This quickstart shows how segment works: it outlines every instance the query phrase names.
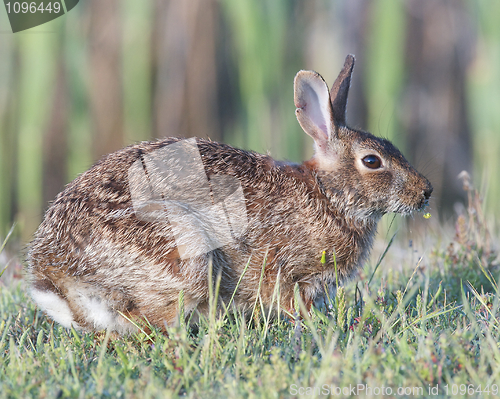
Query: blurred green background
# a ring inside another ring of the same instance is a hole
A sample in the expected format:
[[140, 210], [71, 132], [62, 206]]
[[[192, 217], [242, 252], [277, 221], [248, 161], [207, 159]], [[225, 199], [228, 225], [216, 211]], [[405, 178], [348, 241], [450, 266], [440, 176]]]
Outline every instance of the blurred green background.
[[45, 209], [64, 185], [103, 155], [137, 141], [170, 136], [207, 137], [252, 150], [271, 153], [276, 158], [300, 161], [312, 156], [312, 140], [302, 132], [294, 116], [293, 77], [299, 69], [315, 69], [331, 86], [349, 52], [357, 58], [349, 101], [348, 124], [391, 139], [435, 186], [431, 212], [445, 221], [453, 216], [465, 197], [457, 175], [463, 170], [469, 171], [486, 198], [486, 207], [491, 215], [500, 215], [500, 180], [496, 174], [500, 167], [500, 2], [484, 0], [471, 1], [451, 0], [218, 0], [85, 0], [63, 17], [29, 30], [12, 35], [5, 10], [0, 9], [0, 237], [4, 237], [15, 220], [22, 240], [28, 240], [40, 222]]

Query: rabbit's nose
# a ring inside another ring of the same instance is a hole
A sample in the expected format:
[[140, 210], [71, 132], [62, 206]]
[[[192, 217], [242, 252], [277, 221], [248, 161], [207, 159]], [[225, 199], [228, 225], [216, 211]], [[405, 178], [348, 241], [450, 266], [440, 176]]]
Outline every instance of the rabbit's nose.
[[433, 188], [430, 182], [428, 181], [427, 180], [427, 185], [423, 192], [424, 196], [426, 200], [430, 198], [432, 191], [433, 193]]

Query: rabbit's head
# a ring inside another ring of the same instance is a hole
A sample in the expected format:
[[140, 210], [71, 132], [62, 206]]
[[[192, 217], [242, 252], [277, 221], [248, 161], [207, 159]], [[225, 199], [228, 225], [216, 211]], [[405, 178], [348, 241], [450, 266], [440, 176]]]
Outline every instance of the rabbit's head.
[[347, 217], [353, 217], [357, 219], [377, 219], [385, 213], [392, 212], [407, 214], [425, 207], [432, 191], [432, 187], [429, 181], [410, 165], [398, 149], [390, 142], [366, 132], [353, 129], [346, 126], [346, 113], [347, 99], [354, 62], [354, 56], [348, 55], [342, 70], [330, 91], [322, 77], [318, 73], [311, 71], [299, 71], [294, 80], [295, 94], [296, 116], [303, 130], [315, 140], [315, 153], [313, 158], [305, 164], [316, 170], [319, 180], [323, 183], [325, 192], [337, 209], [341, 209]]

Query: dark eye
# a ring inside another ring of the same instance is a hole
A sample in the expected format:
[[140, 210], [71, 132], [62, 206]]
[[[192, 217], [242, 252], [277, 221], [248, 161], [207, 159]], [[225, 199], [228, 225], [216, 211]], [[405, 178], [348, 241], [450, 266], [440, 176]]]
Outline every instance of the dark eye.
[[378, 156], [374, 155], [366, 155], [362, 160], [363, 164], [367, 167], [371, 169], [377, 169], [381, 167], [382, 166], [382, 162], [380, 158]]

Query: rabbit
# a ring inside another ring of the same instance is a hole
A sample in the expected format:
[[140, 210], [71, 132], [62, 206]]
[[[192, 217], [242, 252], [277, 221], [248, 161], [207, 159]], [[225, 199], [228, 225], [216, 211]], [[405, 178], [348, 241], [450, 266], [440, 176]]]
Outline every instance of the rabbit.
[[293, 313], [296, 287], [307, 311], [331, 289], [336, 287], [336, 274], [341, 282], [350, 278], [368, 257], [379, 219], [389, 211], [406, 215], [426, 207], [433, 189], [431, 183], [410, 164], [396, 147], [387, 140], [346, 126], [346, 105], [355, 58], [349, 54], [330, 92], [322, 76], [312, 71], [299, 71], [294, 80], [294, 99], [299, 125], [314, 141], [314, 156], [301, 164], [278, 161], [268, 156], [204, 139], [169, 138], [129, 146], [105, 157], [65, 187], [48, 209], [29, 246], [27, 259], [30, 293], [33, 300], [45, 313], [64, 327], [90, 331], [109, 330], [120, 335], [137, 331], [137, 320], [144, 320], [163, 331], [180, 322], [181, 314], [195, 326], [200, 316], [208, 314], [211, 293], [218, 289], [218, 306], [234, 306], [247, 316], [259, 299], [265, 309], [279, 308]]

